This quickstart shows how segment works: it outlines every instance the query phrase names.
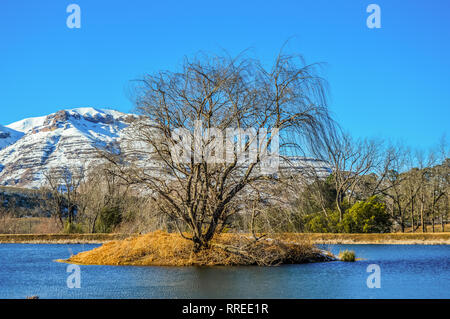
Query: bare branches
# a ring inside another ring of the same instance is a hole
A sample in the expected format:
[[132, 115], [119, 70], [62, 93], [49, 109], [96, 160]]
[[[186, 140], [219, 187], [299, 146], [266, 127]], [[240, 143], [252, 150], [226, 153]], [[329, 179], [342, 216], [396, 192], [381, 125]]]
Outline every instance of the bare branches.
[[343, 214], [342, 202], [345, 195], [349, 195], [350, 198], [354, 192], [354, 188], [361, 182], [363, 177], [375, 167], [378, 154], [378, 146], [375, 142], [366, 140], [355, 141], [347, 134], [343, 133], [332, 137], [327, 143], [328, 155], [328, 159], [333, 171], [332, 175], [336, 190], [336, 205], [340, 215], [340, 219], [342, 222]]
[[[226, 225], [228, 218], [240, 208], [239, 195], [245, 193], [250, 185], [268, 180], [265, 175], [260, 173], [262, 157], [260, 153], [253, 156], [250, 152], [251, 146], [257, 144], [259, 150], [269, 150], [274, 144], [274, 134], [269, 134], [260, 139], [250, 133], [263, 129], [268, 132], [279, 131], [281, 138], [280, 148], [285, 151], [289, 149], [310, 150], [323, 148], [323, 142], [334, 125], [327, 112], [325, 82], [318, 74], [316, 65], [306, 65], [299, 57], [280, 54], [271, 70], [267, 71], [258, 61], [240, 56], [236, 58], [214, 56], [186, 59], [180, 72], [161, 72], [145, 76], [137, 85], [135, 93], [136, 108], [144, 116], [131, 125], [122, 143], [120, 155], [108, 154], [104, 155], [115, 165], [120, 167], [118, 171], [122, 179], [132, 185], [140, 185], [153, 197], [159, 209], [175, 220], [181, 234], [187, 228], [197, 249], [207, 246], [215, 233]], [[231, 139], [225, 138], [230, 129], [238, 133]], [[183, 128], [183, 134], [173, 134]], [[219, 147], [222, 143], [229, 147], [224, 149]], [[213, 158], [225, 160], [209, 161]]]

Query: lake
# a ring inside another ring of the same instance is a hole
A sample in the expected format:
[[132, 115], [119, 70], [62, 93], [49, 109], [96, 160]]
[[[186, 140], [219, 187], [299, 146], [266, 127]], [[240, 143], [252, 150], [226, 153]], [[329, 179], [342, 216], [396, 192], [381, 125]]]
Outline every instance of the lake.
[[[450, 298], [450, 245], [330, 245], [321, 247], [336, 253], [346, 249], [354, 250], [357, 257], [364, 259], [353, 263], [336, 262], [266, 267], [247, 266], [243, 267], [148, 267], [122, 266], [80, 266], [80, 278], [81, 288], [67, 288], [67, 278], [72, 274], [67, 271], [68, 264], [54, 262], [55, 259], [67, 258], [72, 254], [91, 249], [100, 245], [66, 244], [0, 244], [0, 298], [25, 298], [29, 296], [37, 295], [41, 298]], [[380, 288], [367, 288], [367, 278], [372, 274], [366, 270], [371, 263], [380, 266]]]

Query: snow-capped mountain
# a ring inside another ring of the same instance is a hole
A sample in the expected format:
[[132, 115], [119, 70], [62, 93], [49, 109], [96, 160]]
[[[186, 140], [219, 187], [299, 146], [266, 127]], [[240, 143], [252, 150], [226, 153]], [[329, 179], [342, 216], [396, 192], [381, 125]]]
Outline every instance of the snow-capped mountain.
[[112, 145], [120, 139], [121, 132], [138, 117], [132, 114], [127, 114], [112, 110], [91, 108], [77, 108], [60, 111], [46, 116], [26, 119], [4, 126], [0, 126], [0, 185], [7, 186], [15, 186], [29, 188], [37, 188], [43, 185], [45, 181], [44, 173], [50, 169], [64, 167], [77, 168], [88, 165], [97, 159], [95, 148], [101, 146]]
[[0, 150], [14, 143], [21, 138], [24, 134], [21, 132], [16, 131], [12, 129], [0, 125]]

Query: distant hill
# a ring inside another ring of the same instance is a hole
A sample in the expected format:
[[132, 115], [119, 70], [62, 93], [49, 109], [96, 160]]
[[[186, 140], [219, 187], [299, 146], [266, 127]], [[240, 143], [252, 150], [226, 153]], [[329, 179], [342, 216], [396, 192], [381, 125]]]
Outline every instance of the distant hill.
[[[0, 208], [7, 208], [13, 208], [12, 212], [18, 216], [22, 215], [29, 215], [30, 211], [35, 209], [36, 213], [42, 214], [40, 207], [42, 193], [36, 190], [14, 187], [8, 187], [0, 186]], [[0, 209], [0, 213], [3, 211]]]

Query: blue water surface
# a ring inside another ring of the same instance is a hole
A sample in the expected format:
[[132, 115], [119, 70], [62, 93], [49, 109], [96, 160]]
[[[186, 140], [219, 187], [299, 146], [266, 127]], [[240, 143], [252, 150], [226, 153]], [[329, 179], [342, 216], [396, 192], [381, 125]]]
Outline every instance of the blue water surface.
[[[67, 279], [71, 274], [67, 270], [68, 264], [54, 262], [55, 259], [67, 258], [72, 254], [91, 249], [100, 245], [62, 244], [0, 244], [0, 298], [23, 298], [36, 295], [42, 298], [450, 298], [450, 246], [442, 245], [330, 245], [321, 247], [336, 253], [346, 249], [354, 250], [361, 260], [353, 263], [334, 262], [268, 267], [247, 266], [243, 267], [146, 267], [124, 266], [80, 266], [81, 288], [68, 288]], [[380, 266], [380, 288], [368, 288], [366, 279], [372, 274], [366, 271], [370, 263]]]

